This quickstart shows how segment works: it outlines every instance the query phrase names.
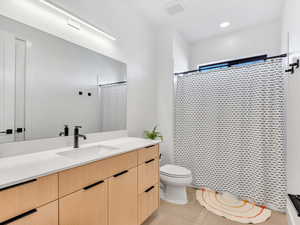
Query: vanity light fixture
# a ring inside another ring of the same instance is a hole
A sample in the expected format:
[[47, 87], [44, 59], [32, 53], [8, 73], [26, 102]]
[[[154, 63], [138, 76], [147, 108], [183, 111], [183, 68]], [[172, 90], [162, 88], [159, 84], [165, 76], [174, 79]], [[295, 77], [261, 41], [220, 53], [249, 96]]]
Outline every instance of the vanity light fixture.
[[[68, 25], [80, 30], [80, 25], [78, 24], [81, 24], [99, 33], [107, 38], [111, 40], [116, 41], [116, 38], [109, 34], [108, 34], [105, 32], [96, 27], [85, 21], [72, 14], [54, 3], [48, 0], [40, 0], [40, 2], [49, 7], [68, 17]], [[73, 26], [76, 24], [76, 27]], [[72, 21], [71, 23], [70, 25], [70, 21]]]
[[222, 22], [220, 25], [221, 28], [226, 28], [230, 26], [232, 24], [230, 22], [226, 21], [227, 22]]

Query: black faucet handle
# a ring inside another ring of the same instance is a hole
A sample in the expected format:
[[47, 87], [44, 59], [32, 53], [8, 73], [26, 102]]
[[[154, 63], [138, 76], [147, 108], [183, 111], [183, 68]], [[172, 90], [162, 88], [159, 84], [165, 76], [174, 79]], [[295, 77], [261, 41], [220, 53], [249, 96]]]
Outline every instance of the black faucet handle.
[[80, 129], [78, 128], [82, 128], [82, 126], [75, 126], [75, 128]]

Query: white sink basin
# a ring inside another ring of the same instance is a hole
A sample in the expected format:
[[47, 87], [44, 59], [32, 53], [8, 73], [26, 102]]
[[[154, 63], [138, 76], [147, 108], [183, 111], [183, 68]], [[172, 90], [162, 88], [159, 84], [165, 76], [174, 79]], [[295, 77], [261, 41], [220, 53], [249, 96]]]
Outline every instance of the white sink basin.
[[107, 154], [111, 153], [111, 152], [120, 149], [108, 146], [93, 146], [95, 147], [90, 147], [74, 149], [62, 152], [57, 153], [57, 155], [73, 159], [78, 159], [89, 158], [98, 157]]

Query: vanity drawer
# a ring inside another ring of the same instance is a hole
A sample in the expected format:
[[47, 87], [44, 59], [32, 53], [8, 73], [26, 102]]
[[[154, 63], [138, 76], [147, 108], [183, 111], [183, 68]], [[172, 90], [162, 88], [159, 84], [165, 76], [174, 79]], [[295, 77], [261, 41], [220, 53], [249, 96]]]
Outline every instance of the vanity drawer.
[[108, 219], [107, 203], [108, 199], [108, 184], [107, 180], [103, 180], [82, 189], [59, 200], [59, 224], [62, 225], [107, 225]]
[[141, 193], [145, 191], [145, 190], [153, 185], [157, 184], [159, 181], [159, 159], [157, 158], [153, 158], [149, 160], [140, 165], [139, 164], [138, 171], [139, 185], [138, 183], [139, 193]]
[[154, 158], [159, 158], [159, 145], [152, 145], [154, 146], [150, 146], [142, 149], [140, 151], [139, 149], [138, 158], [138, 163], [141, 164], [145, 162]]
[[159, 185], [157, 184], [155, 185], [150, 187], [142, 193], [139, 196], [139, 224], [141, 224], [154, 212], [158, 209], [159, 205]]
[[58, 199], [58, 178], [57, 174], [48, 176], [32, 180], [24, 183], [0, 190], [0, 223], [6, 220], [21, 214], [45, 204]]
[[42, 207], [28, 211], [23, 214], [16, 216], [18, 217], [12, 218], [8, 221], [5, 222], [8, 222], [3, 224], [14, 225], [58, 225], [58, 201], [57, 201], [50, 203]]
[[119, 173], [125, 170], [137, 167], [138, 163], [138, 151], [135, 151], [127, 153], [118, 156], [105, 160], [106, 166], [108, 169], [108, 176], [106, 177], [110, 177]]
[[59, 196], [61, 197], [70, 194], [96, 182], [112, 176], [127, 169], [129, 169], [137, 166], [137, 151], [134, 151], [103, 160], [83, 166], [72, 169], [65, 171], [59, 173]]

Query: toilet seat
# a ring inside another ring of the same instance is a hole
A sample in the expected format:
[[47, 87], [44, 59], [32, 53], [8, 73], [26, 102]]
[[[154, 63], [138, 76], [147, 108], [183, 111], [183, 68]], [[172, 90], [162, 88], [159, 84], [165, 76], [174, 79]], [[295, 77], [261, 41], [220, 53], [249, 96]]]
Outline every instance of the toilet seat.
[[162, 166], [160, 169], [160, 174], [168, 177], [179, 178], [187, 178], [192, 176], [191, 171], [183, 167], [179, 167], [181, 166], [167, 164], [167, 165]]

